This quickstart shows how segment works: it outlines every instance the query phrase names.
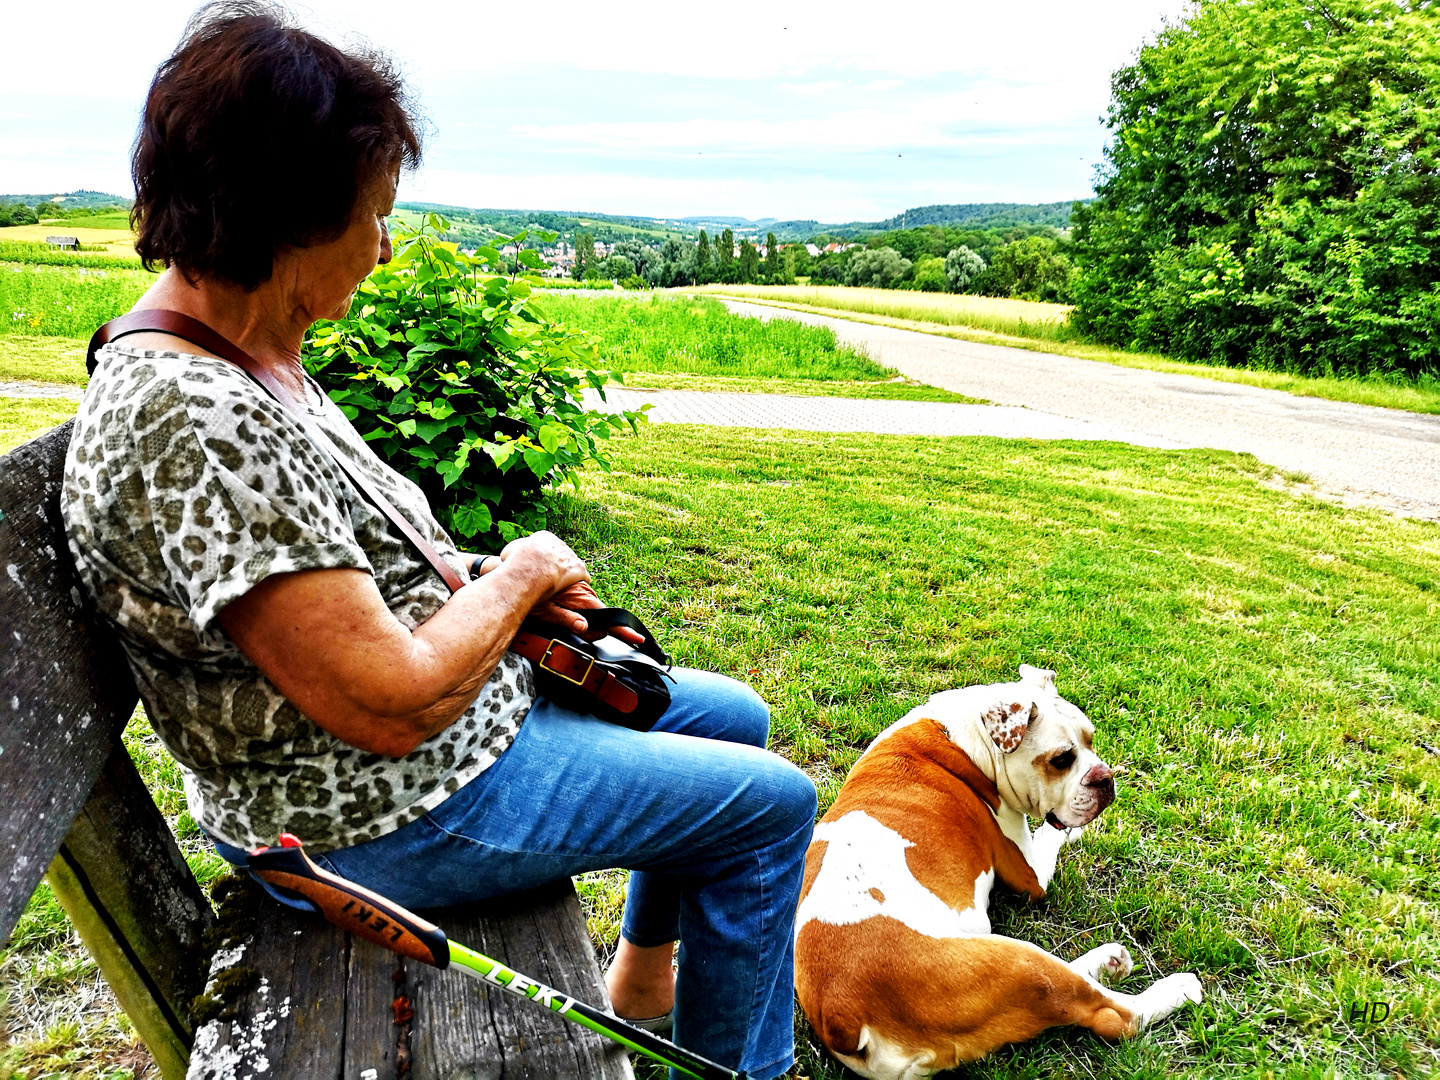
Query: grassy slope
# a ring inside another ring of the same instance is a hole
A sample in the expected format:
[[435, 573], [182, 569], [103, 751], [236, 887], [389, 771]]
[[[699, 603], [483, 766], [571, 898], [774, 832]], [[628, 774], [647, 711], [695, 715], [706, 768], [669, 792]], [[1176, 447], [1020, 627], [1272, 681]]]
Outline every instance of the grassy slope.
[[[1161, 452], [1113, 445], [723, 431], [665, 426], [616, 444], [616, 472], [592, 475], [562, 528], [592, 562], [606, 597], [636, 609], [683, 661], [750, 680], [774, 706], [776, 745], [811, 772], [827, 805], [862, 746], [881, 728], [931, 692], [959, 684], [1010, 679], [1022, 660], [1056, 668], [1062, 692], [1097, 719], [1099, 750], [1123, 770], [1119, 801], [1063, 860], [1051, 897], [1031, 910], [1006, 896], [996, 900], [996, 928], [1072, 956], [1107, 939], [1124, 941], [1144, 966], [1124, 987], [1133, 991], [1171, 970], [1197, 970], [1209, 1000], [1133, 1043], [1115, 1048], [1078, 1032], [1058, 1032], [971, 1070], [970, 1076], [1327, 1075], [1419, 1076], [1440, 1061], [1440, 886], [1440, 689], [1433, 678], [1440, 599], [1440, 527], [1294, 498], [1260, 485], [1254, 459], [1213, 451]], [[1396, 1016], [1374, 1030], [1345, 1019], [1351, 1001], [1389, 1000]], [[616, 888], [593, 887], [597, 930], [614, 923]], [[819, 1080], [839, 1072], [812, 1056], [801, 1071]]]
[[91, 270], [72, 267], [0, 263], [0, 333], [13, 335], [60, 336], [87, 339], [101, 323], [129, 310], [154, 280], [154, 275], [140, 269], [107, 269]]
[[[797, 303], [770, 295], [778, 286], [706, 286], [709, 293], [777, 307], [983, 343], [1009, 346], [1150, 370], [1189, 375], [1283, 391], [1298, 395], [1433, 414], [1440, 413], [1440, 381], [1426, 377], [1416, 383], [1392, 383], [1377, 379], [1318, 378], [1257, 369], [1241, 369], [1176, 361], [1162, 355], [1124, 351], [1078, 341], [1063, 340], [1063, 335], [1020, 335], [987, 328], [989, 320], [976, 319], [976, 326], [904, 318], [865, 310], [873, 305], [858, 303], [850, 307], [840, 307], [843, 297], [821, 306]], [[880, 292], [884, 290], [853, 290], [840, 288], [837, 292]], [[918, 294], [898, 293], [909, 298]]]
[[757, 392], [838, 394], [844, 396], [966, 402], [976, 399], [899, 379], [898, 373], [871, 360], [860, 351], [838, 344], [829, 328], [805, 326], [790, 320], [762, 320], [734, 315], [715, 299], [654, 296], [645, 299], [546, 295], [536, 301], [536, 307], [550, 317], [590, 332], [599, 340], [604, 367], [623, 372], [628, 385], [658, 388], [689, 387]]

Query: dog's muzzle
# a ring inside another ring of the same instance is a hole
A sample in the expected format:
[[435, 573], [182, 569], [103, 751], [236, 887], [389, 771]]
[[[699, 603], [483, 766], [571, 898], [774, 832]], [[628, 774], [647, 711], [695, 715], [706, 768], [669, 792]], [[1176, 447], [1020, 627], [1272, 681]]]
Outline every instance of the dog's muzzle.
[[1109, 766], [1102, 762], [1093, 766], [1081, 781], [1081, 787], [1069, 809], [1075, 813], [1080, 820], [1068, 823], [1061, 820], [1053, 810], [1047, 813], [1044, 820], [1054, 828], [1061, 829], [1080, 827], [1090, 822], [1114, 801], [1116, 792], [1113, 773]]

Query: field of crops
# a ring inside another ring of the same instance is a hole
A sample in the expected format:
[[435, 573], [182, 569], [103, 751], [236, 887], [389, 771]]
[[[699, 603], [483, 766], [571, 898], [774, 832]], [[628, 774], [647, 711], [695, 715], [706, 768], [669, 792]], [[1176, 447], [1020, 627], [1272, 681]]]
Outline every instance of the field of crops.
[[154, 275], [139, 269], [91, 269], [80, 267], [5, 264], [0, 266], [0, 333], [87, 338], [102, 323], [130, 309], [154, 280]]
[[836, 286], [757, 286], [716, 284], [700, 287], [699, 291], [845, 311], [952, 326], [961, 326], [1006, 335], [1044, 340], [1063, 340], [1068, 334], [1066, 323], [1070, 306], [993, 297]]

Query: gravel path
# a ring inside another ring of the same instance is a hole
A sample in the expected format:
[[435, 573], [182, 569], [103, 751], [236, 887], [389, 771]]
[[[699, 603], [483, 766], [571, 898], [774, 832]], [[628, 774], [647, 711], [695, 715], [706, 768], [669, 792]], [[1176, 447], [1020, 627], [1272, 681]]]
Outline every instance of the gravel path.
[[1055, 417], [1086, 422], [1115, 433], [1104, 436], [1138, 444], [1220, 448], [1249, 453], [1283, 471], [1307, 474], [1320, 490], [1416, 516], [1440, 519], [1440, 416], [1335, 402], [1191, 376], [1154, 372], [994, 345], [979, 344], [905, 330], [727, 300], [732, 311], [766, 318], [783, 317], [832, 328], [840, 341], [864, 348], [872, 357], [914, 379], [1006, 406], [1019, 406]]

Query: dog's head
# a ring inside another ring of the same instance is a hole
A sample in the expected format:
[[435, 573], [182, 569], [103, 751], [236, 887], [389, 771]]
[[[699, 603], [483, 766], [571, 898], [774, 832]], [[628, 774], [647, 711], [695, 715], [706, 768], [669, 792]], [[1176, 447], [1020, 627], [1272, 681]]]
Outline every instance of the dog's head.
[[1115, 786], [1112, 770], [1093, 750], [1094, 726], [1081, 710], [1061, 697], [1055, 689], [1055, 672], [1021, 664], [1019, 681], [979, 688], [993, 693], [993, 703], [981, 710], [981, 724], [997, 752], [993, 756], [996, 784], [1004, 802], [1031, 816], [1042, 818], [1056, 828], [1078, 827], [1091, 821], [1115, 799]]

